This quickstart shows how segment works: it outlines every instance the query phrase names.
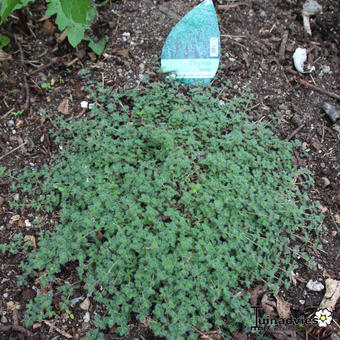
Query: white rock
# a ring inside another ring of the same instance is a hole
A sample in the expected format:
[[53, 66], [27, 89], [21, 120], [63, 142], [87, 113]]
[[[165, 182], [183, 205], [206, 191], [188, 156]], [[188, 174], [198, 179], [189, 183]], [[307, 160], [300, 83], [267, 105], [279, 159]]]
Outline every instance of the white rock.
[[83, 318], [84, 322], [86, 322], [86, 323], [90, 321], [90, 313], [88, 312], [86, 312]]
[[305, 304], [305, 300], [301, 299], [303, 300], [299, 300], [299, 303], [303, 305]]
[[297, 48], [294, 53], [293, 56], [294, 65], [297, 71], [301, 73], [310, 73], [315, 69], [314, 65], [309, 71], [305, 71], [304, 68], [304, 64], [307, 59], [307, 50], [304, 48]]
[[331, 73], [330, 70], [330, 66], [326, 65], [322, 65], [321, 68], [323, 72], [323, 73], [328, 74], [326, 73]]
[[7, 122], [8, 126], [13, 126], [14, 125], [14, 121], [12, 120], [10, 120]]
[[81, 104], [81, 108], [85, 109], [88, 108], [88, 102], [86, 101], [82, 101]]
[[307, 288], [308, 289], [312, 291], [322, 291], [324, 289], [324, 285], [321, 283], [317, 281], [309, 280], [306, 286]]
[[5, 299], [8, 298], [9, 294], [8, 293], [4, 293], [3, 296]]
[[328, 179], [329, 178], [323, 177], [321, 179], [323, 182], [324, 187], [328, 187], [330, 184], [330, 180]]

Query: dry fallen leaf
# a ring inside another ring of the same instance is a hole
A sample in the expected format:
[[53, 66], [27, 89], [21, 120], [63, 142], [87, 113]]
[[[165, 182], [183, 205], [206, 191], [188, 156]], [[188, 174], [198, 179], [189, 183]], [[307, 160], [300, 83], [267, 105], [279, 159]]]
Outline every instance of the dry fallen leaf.
[[47, 21], [45, 21], [42, 27], [43, 33], [48, 36], [51, 36], [54, 32], [56, 28], [48, 19]]
[[320, 304], [319, 308], [322, 309], [326, 308], [326, 309], [330, 311], [334, 311], [335, 307], [340, 296], [340, 281], [335, 280], [330, 278], [329, 278], [325, 280], [326, 287], [326, 291], [324, 296]]
[[291, 312], [290, 309], [291, 305], [290, 303], [286, 301], [278, 295], [275, 295], [275, 298], [277, 302], [277, 311], [280, 318], [286, 319], [290, 317], [291, 316]]
[[21, 308], [21, 304], [20, 306], [19, 302], [13, 301], [9, 301], [7, 304], [7, 309], [12, 311], [15, 310], [20, 310]]
[[118, 55], [128, 58], [129, 56], [129, 50], [127, 49], [122, 49], [124, 50], [119, 50], [115, 53]]
[[10, 223], [12, 223], [19, 220], [20, 219], [20, 215], [13, 215], [10, 220]]
[[251, 296], [250, 300], [251, 304], [251, 306], [257, 306], [257, 302], [260, 295], [262, 294], [263, 290], [262, 291], [263, 286], [261, 285], [257, 285], [253, 290], [249, 291], [249, 292]]
[[0, 61], [3, 61], [12, 60], [12, 56], [11, 55], [7, 53], [2, 50], [0, 50]]
[[68, 107], [69, 101], [68, 99], [64, 99], [59, 105], [57, 109], [59, 112], [65, 115], [69, 115], [69, 109]]
[[276, 304], [270, 297], [271, 294], [269, 293], [265, 293], [262, 298], [261, 300], [261, 304], [263, 308], [266, 315], [272, 318], [273, 318], [277, 317], [277, 313], [275, 312]]

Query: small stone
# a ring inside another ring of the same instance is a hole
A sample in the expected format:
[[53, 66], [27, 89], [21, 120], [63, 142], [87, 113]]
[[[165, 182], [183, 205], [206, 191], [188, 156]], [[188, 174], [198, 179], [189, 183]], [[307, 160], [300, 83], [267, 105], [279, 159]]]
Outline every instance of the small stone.
[[86, 101], [82, 101], [81, 104], [81, 108], [85, 109], [88, 108], [88, 102]]
[[8, 293], [4, 293], [3, 296], [5, 299], [8, 298], [9, 294]]
[[6, 324], [8, 321], [6, 317], [4, 316], [2, 316], [0, 321], [2, 322], [0, 323]]
[[7, 122], [8, 126], [13, 126], [15, 124], [14, 120], [10, 120]]
[[306, 286], [308, 290], [315, 291], [319, 292], [323, 290], [324, 289], [324, 285], [321, 283], [317, 281], [309, 280]]
[[14, 128], [12, 131], [12, 134], [16, 135], [14, 134], [16, 134], [16, 130]]
[[321, 179], [323, 183], [323, 185], [325, 188], [329, 186], [330, 184], [330, 182], [328, 178], [326, 177], [322, 177]]
[[299, 303], [303, 305], [305, 304], [305, 300], [299, 300]]
[[31, 222], [27, 219], [23, 222], [25, 222], [25, 226], [27, 227], [31, 227], [32, 226]]
[[322, 70], [325, 74], [330, 73], [330, 67], [327, 65], [322, 65], [321, 68]]
[[144, 63], [140, 63], [139, 66], [140, 70], [143, 71], [144, 71], [145, 67], [145, 64]]
[[87, 310], [86, 311], [88, 310], [90, 306], [90, 302], [89, 298], [87, 298], [80, 304], [80, 308], [83, 310]]
[[90, 321], [90, 313], [88, 312], [86, 312], [83, 318], [84, 322], [87, 323]]

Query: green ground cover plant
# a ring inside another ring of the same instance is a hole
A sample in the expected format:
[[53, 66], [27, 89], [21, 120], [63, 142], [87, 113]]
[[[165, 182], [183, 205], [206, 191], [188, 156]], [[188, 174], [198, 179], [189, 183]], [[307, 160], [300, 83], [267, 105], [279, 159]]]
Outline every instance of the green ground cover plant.
[[[297, 234], [309, 240], [309, 233], [320, 230], [321, 218], [316, 215], [314, 207], [307, 205], [308, 197], [298, 189], [293, 181], [298, 171], [292, 164], [292, 148], [298, 144], [279, 140], [263, 122], [249, 122], [246, 114], [253, 101], [248, 93], [221, 105], [215, 88], [183, 88], [173, 83], [145, 84], [145, 88], [117, 92], [103, 88], [98, 84], [90, 84], [88, 89], [95, 103], [88, 118], [78, 121], [65, 121], [62, 117], [51, 119], [55, 126], [52, 134], [62, 150], [40, 169], [27, 168], [18, 178], [13, 190], [20, 190], [27, 196], [24, 202], [37, 211], [48, 212], [59, 211], [59, 223], [53, 231], [40, 231], [37, 251], [30, 253], [26, 262], [21, 264], [24, 273], [18, 283], [23, 284], [31, 277], [40, 276], [40, 284], [48, 288], [49, 294], [37, 296], [30, 304], [25, 316], [26, 327], [34, 322], [55, 315], [51, 292], [60, 292], [63, 309], [68, 310], [75, 289], [71, 284], [59, 285], [57, 280], [65, 264], [73, 262], [84, 289], [107, 310], [104, 315], [95, 314], [94, 321], [99, 330], [116, 325], [121, 334], [128, 333], [128, 323], [133, 312], [141, 320], [148, 323], [155, 334], [171, 339], [196, 339], [197, 332], [218, 329], [228, 338], [242, 324], [246, 331], [254, 324], [254, 314], [249, 303], [248, 289], [255, 281], [262, 280], [267, 288], [277, 292], [280, 286], [289, 284], [288, 274], [294, 266], [294, 254], [307, 258], [302, 249], [291, 249], [290, 241]], [[311, 177], [305, 173], [299, 187], [312, 183]], [[92, 337], [99, 340], [100, 336], [93, 333]]]

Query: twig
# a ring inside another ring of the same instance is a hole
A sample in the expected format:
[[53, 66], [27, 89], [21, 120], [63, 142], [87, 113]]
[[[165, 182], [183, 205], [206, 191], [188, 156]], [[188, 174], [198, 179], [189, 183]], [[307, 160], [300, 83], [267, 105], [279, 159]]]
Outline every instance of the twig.
[[72, 339], [73, 337], [71, 335], [59, 328], [54, 326], [52, 323], [46, 320], [43, 320], [44, 323], [53, 328], [60, 334], [66, 338], [68, 339]]
[[281, 62], [285, 60], [285, 55], [286, 45], [288, 37], [289, 32], [286, 30], [283, 34], [282, 39], [279, 50], [279, 61], [281, 61]]
[[2, 116], [1, 115], [0, 119], [5, 119], [9, 114], [13, 112], [15, 108], [13, 107], [12, 109], [7, 112]]
[[290, 135], [285, 138], [285, 141], [290, 141], [300, 130], [304, 127], [305, 123], [303, 123], [303, 124], [293, 131]]
[[57, 57], [55, 58], [53, 58], [51, 62], [36, 69], [29, 73], [30, 77], [31, 76], [49, 67], [58, 61], [60, 59]]
[[4, 158], [10, 154], [14, 152], [28, 143], [27, 141], [23, 143], [17, 147], [13, 149], [4, 155], [0, 157], [0, 160]]
[[0, 326], [0, 332], [7, 332], [12, 330], [15, 331], [23, 333], [28, 336], [31, 337], [33, 336], [33, 333], [29, 331], [23, 327], [19, 325], [8, 325], [4, 326]]
[[340, 95], [337, 94], [326, 90], [309, 83], [308, 82], [304, 80], [299, 78], [297, 81], [301, 84], [311, 88], [314, 90], [327, 95], [336, 99], [340, 100]]
[[28, 84], [27, 80], [25, 67], [24, 64], [24, 56], [22, 47], [18, 39], [15, 39], [16, 43], [18, 46], [21, 58], [22, 67], [24, 79], [25, 86], [26, 92], [26, 98], [24, 106], [24, 111], [27, 111], [29, 107], [30, 93]]
[[234, 8], [241, 5], [246, 5], [246, 3], [236, 2], [234, 3], [232, 3], [228, 5], [218, 5], [217, 8], [223, 10], [228, 10], [232, 8]]

